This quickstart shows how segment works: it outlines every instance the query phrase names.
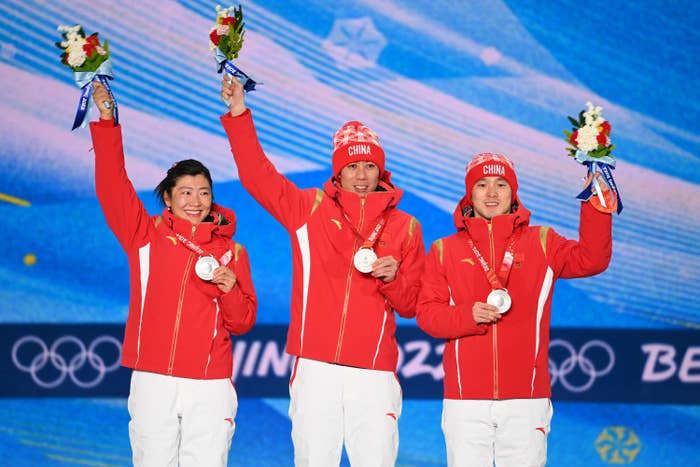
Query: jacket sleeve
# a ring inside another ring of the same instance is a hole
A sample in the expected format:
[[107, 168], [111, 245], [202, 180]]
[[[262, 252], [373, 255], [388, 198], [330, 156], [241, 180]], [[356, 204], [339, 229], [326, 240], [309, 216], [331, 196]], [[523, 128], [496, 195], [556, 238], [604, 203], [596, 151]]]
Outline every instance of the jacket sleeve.
[[471, 309], [472, 303], [468, 299], [465, 303], [455, 304], [451, 293], [442, 262], [442, 240], [437, 240], [431, 247], [426, 260], [425, 269], [421, 279], [421, 287], [417, 305], [417, 323], [420, 328], [429, 335], [437, 338], [452, 339], [473, 335], [484, 334], [488, 331], [486, 324], [478, 324], [474, 321]]
[[249, 260], [246, 250], [240, 244], [236, 244], [235, 251], [234, 260], [228, 265], [236, 275], [236, 285], [227, 293], [222, 295], [218, 299], [222, 307], [223, 325], [232, 335], [242, 335], [249, 331], [255, 323], [256, 319], [257, 301], [251, 275]]
[[126, 250], [141, 246], [147, 235], [149, 216], [126, 173], [121, 129], [121, 125], [114, 126], [113, 121], [90, 122], [90, 127], [95, 155], [95, 177], [96, 193], [108, 225], [122, 246]]
[[546, 253], [547, 257], [556, 277], [569, 278], [585, 277], [598, 274], [605, 270], [609, 264], [612, 253], [612, 214], [599, 212], [588, 201], [581, 204], [580, 212], [579, 241], [568, 240], [550, 229], [547, 234]]
[[407, 232], [408, 240], [406, 250], [402, 258], [394, 280], [387, 283], [380, 281], [380, 291], [388, 301], [391, 307], [403, 318], [413, 318], [416, 314], [416, 304], [420, 287], [420, 279], [425, 263], [425, 248], [420, 224], [415, 218], [411, 218]]
[[314, 198], [310, 196], [278, 172], [261, 147], [254, 125], [251, 110], [247, 109], [243, 114], [233, 117], [228, 113], [220, 118], [228, 138], [241, 182], [244, 187], [259, 204], [269, 212], [288, 230], [294, 230], [306, 222]]

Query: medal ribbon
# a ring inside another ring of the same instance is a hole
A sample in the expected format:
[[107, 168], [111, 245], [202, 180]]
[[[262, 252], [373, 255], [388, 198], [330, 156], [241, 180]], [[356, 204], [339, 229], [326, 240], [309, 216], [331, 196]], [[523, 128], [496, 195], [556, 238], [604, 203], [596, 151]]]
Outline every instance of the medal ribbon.
[[[215, 256], [212, 254], [207, 254], [205, 250], [201, 248], [198, 244], [187, 238], [183, 235], [175, 231], [171, 228], [166, 226], [166, 229], [170, 230], [181, 243], [184, 246], [188, 249], [197, 254], [201, 257], [204, 256]], [[227, 252], [218, 259], [219, 264], [224, 266], [228, 264], [232, 258], [232, 254], [229, 249]]]
[[520, 236], [521, 230], [511, 236], [502, 262], [498, 276], [496, 273], [489, 265], [487, 261], [483, 257], [470, 236], [467, 241], [471, 249], [473, 254], [482, 268], [493, 290], [494, 289], [504, 289], [511, 271], [514, 258], [514, 252], [516, 244]]
[[343, 209], [339, 204], [339, 206], [343, 212], [344, 219], [355, 235], [363, 241], [361, 248], [367, 248], [371, 249], [376, 242], [379, 235], [385, 226], [388, 215], [388, 209], [383, 212], [379, 221], [370, 234], [365, 240], [361, 233], [355, 228], [346, 212]]

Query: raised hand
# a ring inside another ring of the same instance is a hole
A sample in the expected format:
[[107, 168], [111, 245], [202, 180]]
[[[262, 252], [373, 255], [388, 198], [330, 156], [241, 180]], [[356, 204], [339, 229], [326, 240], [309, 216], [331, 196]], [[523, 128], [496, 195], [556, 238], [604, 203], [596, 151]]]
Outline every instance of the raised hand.
[[244, 92], [244, 86], [235, 78], [232, 79], [226, 74], [222, 80], [221, 95], [225, 102], [229, 102], [229, 111], [232, 116], [237, 116], [246, 111]]
[[101, 83], [95, 80], [92, 84], [93, 88], [93, 99], [100, 114], [100, 118], [104, 120], [110, 120], [114, 119], [114, 104], [108, 92]]

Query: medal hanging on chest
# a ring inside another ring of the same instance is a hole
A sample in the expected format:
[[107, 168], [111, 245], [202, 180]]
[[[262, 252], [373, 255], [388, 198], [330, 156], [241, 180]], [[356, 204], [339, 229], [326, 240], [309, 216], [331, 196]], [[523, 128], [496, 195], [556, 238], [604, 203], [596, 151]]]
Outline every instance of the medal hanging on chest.
[[173, 231], [176, 237], [180, 242], [184, 246], [191, 251], [199, 255], [199, 257], [195, 265], [195, 273], [201, 280], [210, 281], [213, 279], [213, 273], [221, 264], [226, 265], [230, 259], [225, 255], [218, 260], [211, 254], [207, 254], [199, 245], [188, 239], [181, 234]]
[[[366, 274], [371, 272], [373, 264], [377, 261], [378, 257], [373, 247], [385, 225], [389, 214], [387, 209], [382, 214], [380, 219], [367, 239], [363, 241], [362, 246], [353, 254], [353, 265], [359, 272]], [[343, 217], [356, 236], [361, 240], [364, 238], [358, 230], [357, 230], [348, 217], [347, 213], [343, 209]]]
[[376, 254], [372, 248], [361, 247], [355, 254], [353, 258], [353, 263], [355, 268], [360, 272], [364, 273], [368, 273], [372, 271], [372, 266], [378, 258]]
[[502, 314], [506, 312], [510, 309], [512, 301], [507, 289], [493, 289], [487, 297], [487, 303], [494, 306], [498, 307], [498, 312]]
[[213, 273], [219, 266], [219, 262], [212, 256], [201, 256], [197, 261], [195, 265], [195, 274], [203, 280], [209, 281], [213, 279]]
[[520, 230], [512, 235], [510, 239], [504, 255], [503, 261], [498, 276], [495, 272], [484, 258], [476, 247], [472, 239], [468, 237], [468, 243], [474, 256], [479, 264], [482, 268], [492, 288], [485, 302], [498, 308], [498, 313], [504, 314], [511, 308], [512, 300], [504, 284], [506, 284], [512, 267], [516, 243], [520, 236]]

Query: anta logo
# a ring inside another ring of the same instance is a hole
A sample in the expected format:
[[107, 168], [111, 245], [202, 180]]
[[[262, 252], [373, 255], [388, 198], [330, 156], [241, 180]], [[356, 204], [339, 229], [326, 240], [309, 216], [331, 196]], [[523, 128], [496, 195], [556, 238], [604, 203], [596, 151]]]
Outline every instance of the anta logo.
[[497, 164], [487, 164], [483, 166], [483, 175], [494, 176], [504, 176], [506, 175], [504, 166]]
[[349, 147], [348, 150], [348, 156], [363, 155], [371, 155], [371, 147], [370, 145], [366, 145], [360, 144], [362, 145], [354, 145]]
[[464, 258], [460, 260], [460, 261], [464, 263], [467, 263], [473, 266], [474, 264], [474, 263], [473, 259], [469, 258]]
[[342, 229], [342, 224], [339, 220], [331, 218], [330, 221], [335, 224], [339, 231], [340, 230]]
[[167, 236], [165, 237], [172, 241], [174, 245], [177, 245], [177, 239], [173, 236]]

